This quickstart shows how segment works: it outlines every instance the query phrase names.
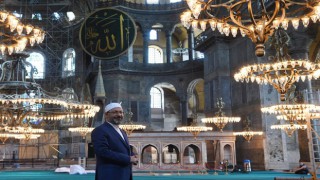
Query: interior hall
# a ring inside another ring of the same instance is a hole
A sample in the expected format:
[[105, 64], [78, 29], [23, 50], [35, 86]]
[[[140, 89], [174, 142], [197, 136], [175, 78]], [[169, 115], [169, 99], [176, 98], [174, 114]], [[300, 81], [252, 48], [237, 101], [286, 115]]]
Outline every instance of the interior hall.
[[124, 113], [124, 120], [120, 126], [128, 135], [132, 151], [139, 155], [139, 163], [133, 167], [133, 172], [166, 171], [170, 170], [203, 172], [208, 170], [231, 171], [235, 168], [261, 170], [290, 171], [299, 165], [299, 161], [306, 162], [313, 173], [317, 171], [320, 160], [319, 120], [320, 116], [320, 50], [320, 3], [316, 0], [297, 2], [290, 0], [263, 0], [259, 1], [237, 0], [228, 1], [186, 0], [2, 0], [0, 7], [0, 169], [25, 168], [54, 168], [76, 164], [82, 165], [89, 169], [95, 170], [96, 161], [90, 133], [94, 128], [104, 123], [104, 107], [111, 102], [121, 103]]

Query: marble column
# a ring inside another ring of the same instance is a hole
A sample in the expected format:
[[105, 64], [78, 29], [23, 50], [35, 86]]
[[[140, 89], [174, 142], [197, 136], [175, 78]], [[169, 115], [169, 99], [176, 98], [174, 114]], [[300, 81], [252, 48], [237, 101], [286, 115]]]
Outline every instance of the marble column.
[[150, 38], [149, 40], [150, 29], [145, 29], [143, 32], [143, 64], [148, 64], [148, 59], [149, 53], [148, 49], [149, 45], [149, 42]]
[[194, 31], [192, 27], [189, 27], [188, 32], [187, 30], [188, 34], [188, 50], [189, 60], [194, 60]]
[[187, 100], [182, 100], [180, 101], [181, 107], [181, 125], [184, 126], [188, 125], [187, 122], [188, 124], [187, 118], [188, 114], [187, 116], [188, 111], [187, 113], [187, 107], [188, 105]]
[[[292, 59], [299, 60], [299, 59], [308, 60], [308, 58], [309, 48], [312, 41], [310, 37], [304, 33], [303, 33], [296, 31], [292, 31], [294, 32], [290, 34], [289, 49], [289, 54]], [[300, 82], [302, 81], [297, 82], [296, 85], [297, 90], [301, 91], [304, 90], [312, 91], [311, 82], [307, 80], [304, 82]]]
[[167, 63], [172, 63], [172, 32], [167, 30], [165, 33], [166, 33], [166, 53]]
[[309, 48], [312, 41], [312, 40], [307, 34], [299, 32], [292, 32], [294, 33], [290, 34], [289, 53], [292, 58], [297, 59], [308, 59]]

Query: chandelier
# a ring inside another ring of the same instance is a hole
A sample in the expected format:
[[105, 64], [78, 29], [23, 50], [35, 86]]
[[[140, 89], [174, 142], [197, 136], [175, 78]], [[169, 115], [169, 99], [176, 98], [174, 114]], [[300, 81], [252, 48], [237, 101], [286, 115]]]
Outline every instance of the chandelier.
[[287, 133], [289, 137], [292, 136], [293, 132], [298, 129], [302, 129], [303, 130], [307, 129], [307, 120], [318, 118], [320, 114], [319, 112], [320, 110], [320, 106], [319, 106], [312, 104], [303, 104], [299, 103], [301, 104], [282, 104], [265, 107], [261, 108], [262, 113], [273, 114], [277, 115], [276, 118], [281, 121], [285, 121], [285, 123], [281, 124], [272, 125], [270, 129], [279, 129], [283, 130]]
[[[42, 42], [45, 36], [45, 32], [41, 29], [28, 24], [24, 24], [13, 14], [6, 11], [0, 10], [0, 22], [1, 26], [0, 41], [0, 49], [1, 53], [0, 60], [1, 73], [0, 80], [0, 130], [1, 138], [9, 138], [24, 139], [28, 140], [38, 138], [45, 130], [40, 128], [50, 124], [53, 121], [74, 118], [88, 118], [92, 117], [99, 111], [100, 107], [84, 102], [80, 102], [74, 98], [68, 98], [71, 93], [58, 90], [54, 92], [45, 91], [39, 84], [34, 81], [33, 77], [37, 70], [30, 62], [25, 60], [30, 56], [25, 50], [27, 46], [33, 46]], [[74, 92], [74, 97], [76, 97]]]
[[205, 123], [214, 123], [220, 130], [220, 132], [223, 132], [223, 128], [225, 127], [227, 123], [231, 123], [238, 122], [242, 119], [239, 117], [229, 117], [225, 116], [225, 113], [221, 110], [223, 109], [225, 104], [222, 100], [222, 98], [217, 98], [216, 108], [217, 107], [219, 109], [218, 112], [215, 113], [216, 116], [214, 117], [210, 117], [202, 118], [202, 122]]
[[320, 106], [319, 106], [312, 104], [306, 104], [300, 103], [302, 104], [296, 103], [298, 104], [280, 104], [261, 108], [262, 113], [274, 114], [279, 115], [286, 115], [284, 116], [278, 116], [280, 117], [278, 118], [291, 120], [297, 117], [299, 117], [298, 120], [301, 119], [307, 115], [316, 116], [318, 111], [320, 110]]
[[128, 136], [130, 136], [134, 130], [142, 130], [146, 128], [146, 126], [138, 124], [134, 124], [131, 119], [132, 119], [133, 114], [130, 109], [125, 113], [125, 116], [127, 120], [124, 124], [120, 124], [119, 127], [120, 128], [125, 131]]
[[10, 138], [14, 138], [15, 136], [13, 134], [9, 133], [0, 133], [0, 140], [2, 143], [3, 144]]
[[300, 21], [304, 27], [308, 26], [310, 20], [315, 23], [320, 19], [320, 4], [318, 0], [312, 0], [300, 2], [289, 0], [274, 0], [270, 1], [266, 0], [238, 0], [218, 1], [210, 0], [206, 1], [202, 0], [186, 0], [189, 7], [189, 9], [182, 14], [180, 18], [183, 25], [187, 28], [191, 26], [194, 28], [198, 28], [199, 24], [202, 31], [206, 31], [207, 25], [211, 27], [212, 31], [218, 30], [222, 35], [229, 36], [231, 33], [233, 37], [236, 37], [239, 32], [243, 37], [246, 36], [251, 39], [256, 46], [256, 50], [255, 52], [257, 56], [264, 56], [265, 52], [265, 48], [264, 44], [277, 28], [281, 27], [287, 29], [290, 21], [295, 30], [299, 28]]
[[10, 138], [18, 139], [22, 140], [26, 140], [28, 141], [32, 139], [36, 139], [39, 137], [45, 132], [44, 129], [38, 129], [30, 127], [23, 127], [20, 126], [16, 127], [5, 127], [0, 130], [0, 140], [3, 144]]
[[16, 127], [10, 127], [12, 128], [5, 127], [5, 131], [7, 131], [11, 133], [26, 134], [35, 134], [44, 133], [44, 130], [43, 129], [39, 129], [30, 127], [24, 127], [18, 126]]
[[193, 121], [192, 122], [190, 125], [191, 126], [185, 126], [177, 127], [177, 131], [179, 131], [190, 132], [194, 137], [194, 139], [196, 139], [200, 132], [210, 131], [214, 128], [211, 127], [201, 126], [198, 125], [197, 120], [197, 114], [192, 114], [191, 116]]
[[172, 49], [172, 52], [175, 54], [177, 54], [181, 56], [182, 55], [188, 52], [188, 49], [187, 48], [183, 48], [182, 46], [182, 42], [180, 40], [179, 45], [179, 47], [174, 49]]
[[305, 124], [296, 124], [293, 122], [289, 124], [283, 124], [271, 125], [271, 129], [277, 129], [284, 130], [289, 137], [291, 137], [295, 130], [299, 129], [303, 130], [307, 129], [307, 125]]
[[288, 54], [288, 47], [289, 37], [283, 29], [279, 28], [274, 34], [272, 38], [271, 44], [276, 50], [276, 55], [269, 58], [275, 62], [269, 63], [264, 63], [249, 65], [242, 67], [239, 71], [235, 73], [234, 78], [237, 82], [256, 83], [260, 85], [265, 85], [270, 84], [277, 90], [280, 95], [280, 100], [285, 102], [286, 98], [286, 94], [291, 87], [294, 83], [300, 81], [304, 82], [306, 80], [318, 79], [320, 75], [320, 64], [311, 62], [305, 59], [301, 59], [295, 60], [290, 58]]
[[241, 132], [233, 132], [233, 135], [238, 136], [242, 136], [244, 137], [246, 141], [250, 142], [250, 141], [253, 137], [255, 135], [261, 135], [264, 133], [261, 131], [252, 131], [250, 127], [250, 120], [247, 118], [245, 122], [245, 126], [246, 125], [243, 131]]
[[[0, 123], [1, 133], [11, 132], [14, 133], [24, 134], [26, 139], [34, 138], [37, 135], [27, 135], [30, 133], [25, 133], [17, 127], [40, 127], [50, 123], [50, 122], [64, 119], [81, 118], [91, 118], [100, 110], [99, 106], [92, 105], [87, 102], [80, 102], [75, 99], [69, 98], [70, 92], [63, 91], [49, 92], [45, 91], [40, 85], [36, 83], [32, 77], [33, 71], [27, 72], [27, 66], [30, 66], [34, 71], [34, 67], [26, 61], [27, 53], [23, 52], [21, 53], [14, 53], [11, 55], [6, 55], [1, 64], [3, 77], [2, 75], [0, 79]], [[27, 80], [26, 75], [29, 73], [31, 78]], [[23, 136], [17, 136], [15, 138], [23, 139]]]
[[94, 128], [92, 127], [75, 127], [73, 128], [68, 128], [69, 131], [74, 133], [78, 133], [84, 138], [85, 138], [87, 134], [92, 132]]
[[249, 65], [241, 68], [234, 76], [234, 79], [238, 82], [244, 82], [248, 83], [250, 82], [254, 83], [255, 82], [260, 85], [265, 85], [270, 84], [277, 90], [280, 95], [280, 100], [285, 102], [286, 98], [286, 94], [292, 85], [300, 80], [304, 83], [307, 78], [309, 80], [314, 79], [318, 79], [320, 75], [320, 66], [307, 60], [289, 60], [280, 62]]
[[81, 135], [83, 138], [84, 140], [86, 137], [86, 135], [92, 132], [94, 128], [92, 127], [88, 127], [88, 118], [85, 118], [84, 122], [83, 120], [83, 125], [79, 127], [72, 127], [68, 128], [69, 131], [73, 133], [77, 133]]
[[0, 10], [0, 18], [1, 30], [0, 37], [1, 35], [0, 44], [0, 51], [2, 55], [8, 54], [10, 55], [13, 53], [19, 53], [24, 51], [27, 45], [34, 46], [34, 44], [38, 44], [44, 41], [45, 33], [41, 28], [35, 27], [29, 24], [24, 24], [13, 14], [3, 10]]

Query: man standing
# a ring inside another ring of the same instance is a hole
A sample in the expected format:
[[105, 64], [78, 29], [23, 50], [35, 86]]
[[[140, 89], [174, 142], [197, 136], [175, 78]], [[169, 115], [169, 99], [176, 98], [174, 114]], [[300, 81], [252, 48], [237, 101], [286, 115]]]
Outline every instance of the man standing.
[[95, 180], [132, 180], [132, 164], [136, 164], [138, 161], [138, 157], [131, 152], [129, 143], [128, 138], [125, 132], [119, 128], [119, 125], [123, 119], [124, 115], [123, 110], [120, 103], [111, 103], [106, 106], [104, 110], [105, 122], [99, 126], [94, 129], [91, 134], [91, 138], [96, 156], [96, 167]]

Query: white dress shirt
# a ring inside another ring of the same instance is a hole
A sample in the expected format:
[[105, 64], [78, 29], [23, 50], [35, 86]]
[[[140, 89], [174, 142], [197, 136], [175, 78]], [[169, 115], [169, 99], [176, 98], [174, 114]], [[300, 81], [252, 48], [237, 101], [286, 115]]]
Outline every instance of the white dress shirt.
[[113, 124], [109, 122], [108, 123], [117, 131], [124, 141], [125, 141], [125, 140], [121, 131], [119, 127], [119, 126]]

